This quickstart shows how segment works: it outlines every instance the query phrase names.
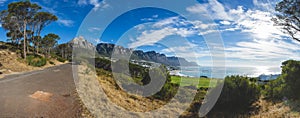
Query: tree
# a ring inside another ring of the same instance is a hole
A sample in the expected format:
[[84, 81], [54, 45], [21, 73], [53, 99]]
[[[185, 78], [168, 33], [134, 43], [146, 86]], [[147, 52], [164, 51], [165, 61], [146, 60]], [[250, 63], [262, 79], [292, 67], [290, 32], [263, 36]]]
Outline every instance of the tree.
[[[28, 25], [32, 20], [34, 16], [41, 8], [39, 5], [30, 3], [30, 1], [22, 1], [18, 2], [14, 2], [9, 4], [8, 6], [8, 10], [5, 10], [1, 11], [1, 19], [2, 25], [3, 23], [5, 27], [4, 28], [11, 31], [20, 32], [23, 36], [23, 55], [25, 59], [26, 57], [27, 35]], [[11, 30], [14, 29], [16, 30]]]
[[284, 97], [284, 91], [286, 87], [285, 81], [284, 81], [282, 77], [280, 77], [276, 79], [269, 82], [265, 85], [263, 93], [264, 93], [265, 98], [269, 99], [267, 100], [276, 101], [281, 101]]
[[48, 25], [52, 22], [56, 21], [59, 19], [56, 16], [50, 13], [46, 12], [38, 12], [34, 17], [33, 21], [31, 25], [32, 25], [32, 30], [36, 32], [36, 37], [33, 37], [33, 42], [36, 48], [36, 53], [39, 53], [39, 49], [38, 49], [40, 44], [41, 36], [40, 38], [41, 32], [47, 25]]
[[58, 35], [51, 33], [49, 34], [47, 34], [42, 40], [42, 44], [45, 50], [45, 53], [49, 56], [51, 52], [51, 49], [57, 44], [57, 40], [61, 39], [60, 38]]
[[275, 18], [272, 19], [276, 25], [281, 26], [282, 26], [284, 32], [288, 34], [295, 40], [300, 42], [300, 5], [300, 1], [298, 0], [283, 0], [276, 5], [275, 9], [278, 13]]
[[300, 61], [290, 60], [289, 60], [282, 63], [282, 75], [279, 77], [283, 79], [286, 85], [285, 88], [284, 93], [288, 98], [293, 99], [299, 100], [300, 98], [299, 89], [300, 91]]
[[[256, 84], [256, 83], [250, 81], [251, 78], [240, 76], [227, 76], [225, 79], [223, 89], [222, 87], [222, 92], [212, 111], [213, 112], [235, 113], [241, 113], [249, 111], [249, 110], [252, 106], [252, 104], [258, 100], [260, 96], [260, 89]], [[208, 96], [212, 96], [223, 86], [218, 85], [218, 86], [210, 91]]]
[[7, 40], [11, 41], [11, 43], [20, 46], [18, 45], [22, 37], [22, 34], [18, 31], [10, 30], [12, 31], [7, 32], [6, 36], [9, 38]]

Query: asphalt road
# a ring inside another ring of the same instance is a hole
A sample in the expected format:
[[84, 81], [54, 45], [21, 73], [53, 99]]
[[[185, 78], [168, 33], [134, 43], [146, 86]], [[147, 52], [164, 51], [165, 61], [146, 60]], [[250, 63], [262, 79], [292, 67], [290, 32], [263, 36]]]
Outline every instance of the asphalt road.
[[[15, 75], [8, 76], [0, 80], [0, 118], [21, 117], [27, 117], [34, 118], [38, 117], [49, 118], [47, 117], [56, 118], [71, 118], [80, 117], [80, 109], [75, 92], [76, 90], [72, 74], [72, 68], [71, 64], [65, 64], [59, 66], [47, 68], [47, 69], [36, 71]], [[36, 99], [28, 97], [38, 91], [48, 92], [54, 95], [47, 101]]]

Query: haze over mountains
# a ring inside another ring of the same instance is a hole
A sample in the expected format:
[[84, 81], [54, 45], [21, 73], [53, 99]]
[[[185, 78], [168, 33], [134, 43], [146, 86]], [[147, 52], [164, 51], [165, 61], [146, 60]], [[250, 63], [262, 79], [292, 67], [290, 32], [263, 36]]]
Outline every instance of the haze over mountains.
[[131, 55], [130, 59], [137, 60], [141, 60], [148, 61], [152, 62], [159, 63], [170, 66], [197, 66], [197, 63], [193, 62], [190, 62], [183, 58], [179, 57], [171, 56], [173, 57], [168, 57], [164, 54], [161, 54], [157, 52], [153, 51], [145, 52], [141, 50], [135, 50], [127, 48], [113, 44], [103, 43], [99, 43], [96, 47], [91, 43], [84, 39], [84, 37], [80, 36], [78, 37], [77, 37], [67, 43], [68, 47], [71, 48], [75, 46], [79, 48], [82, 48], [92, 50], [96, 50], [101, 56], [108, 57], [112, 57], [110, 56], [114, 53], [112, 52], [115, 51], [114, 54], [117, 55], [126, 55], [131, 54], [130, 57]]

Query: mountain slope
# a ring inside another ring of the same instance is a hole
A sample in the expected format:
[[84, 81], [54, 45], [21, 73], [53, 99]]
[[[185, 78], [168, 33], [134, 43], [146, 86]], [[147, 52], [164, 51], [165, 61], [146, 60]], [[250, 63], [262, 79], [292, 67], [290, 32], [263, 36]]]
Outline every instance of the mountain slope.
[[[167, 57], [166, 55], [158, 53], [154, 51], [144, 52], [140, 50], [135, 50], [127, 48], [121, 47], [123, 46], [118, 46], [114, 44], [101, 43], [99, 44], [98, 44], [96, 48], [97, 52], [101, 55], [110, 57], [115, 49], [115, 55], [120, 55], [129, 56], [132, 58], [130, 59], [139, 60], [143, 60], [150, 61], [163, 64], [170, 66], [196, 66], [198, 65], [194, 62], [190, 62], [183, 58], [179, 57]], [[130, 54], [132, 55], [127, 55]]]

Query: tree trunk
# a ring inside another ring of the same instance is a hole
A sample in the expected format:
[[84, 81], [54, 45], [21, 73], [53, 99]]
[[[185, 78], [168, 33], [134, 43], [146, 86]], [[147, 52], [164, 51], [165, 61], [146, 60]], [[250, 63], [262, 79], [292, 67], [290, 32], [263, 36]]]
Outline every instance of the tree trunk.
[[26, 44], [27, 52], [28, 54], [30, 50], [29, 49], [30, 42], [27, 40], [27, 46]]
[[63, 49], [61, 49], [61, 56], [63, 59]]
[[25, 20], [24, 25], [24, 34], [23, 32], [24, 39], [23, 44], [24, 42], [23, 46], [23, 50], [25, 60], [27, 58], [26, 47], [26, 30], [27, 24]]
[[48, 58], [52, 57], [51, 56], [51, 48], [47, 49], [49, 50], [48, 53]]
[[37, 54], [39, 54], [39, 41], [40, 43], [42, 39], [41, 39], [40, 35], [41, 31], [39, 30], [37, 35], [38, 37], [36, 38], [39, 38], [35, 40], [39, 40], [37, 42]]
[[39, 44], [37, 42], [36, 49], [36, 53], [39, 54]]

